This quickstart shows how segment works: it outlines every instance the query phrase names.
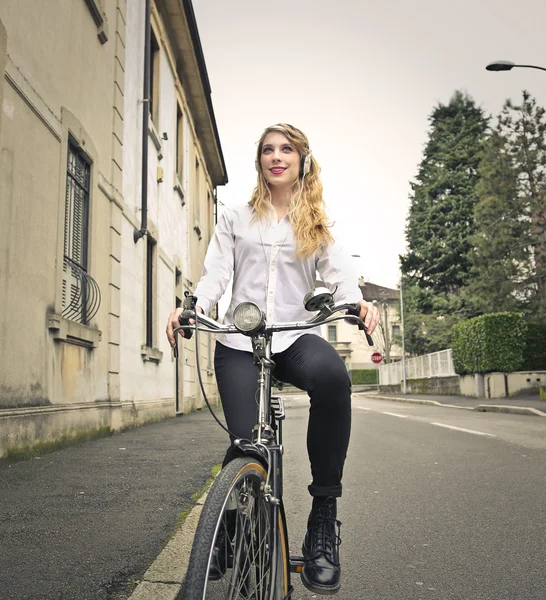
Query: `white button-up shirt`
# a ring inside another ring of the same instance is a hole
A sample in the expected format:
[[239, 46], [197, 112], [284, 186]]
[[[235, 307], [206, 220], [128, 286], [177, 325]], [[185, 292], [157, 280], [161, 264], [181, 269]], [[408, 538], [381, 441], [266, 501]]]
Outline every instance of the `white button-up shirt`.
[[[303, 259], [295, 256], [296, 244], [290, 218], [287, 214], [278, 223], [276, 211], [271, 206], [271, 218], [269, 222], [259, 220], [250, 206], [245, 205], [235, 208], [227, 208], [220, 216], [206, 254], [203, 275], [194, 292], [198, 299], [197, 304], [207, 315], [225, 292], [232, 275], [233, 283], [231, 302], [224, 318], [224, 323], [232, 325], [234, 309], [241, 303], [248, 301], [255, 303], [265, 312], [267, 323], [306, 321], [313, 315], [304, 308], [303, 301], [305, 294], [315, 287], [318, 272], [321, 279], [334, 294], [334, 301], [355, 303], [363, 299], [355, 280], [353, 285], [347, 272], [347, 258], [336, 243]], [[286, 349], [300, 336], [308, 333], [321, 336], [320, 326], [309, 330], [280, 332], [273, 334], [272, 353], [278, 353]], [[217, 339], [224, 345], [238, 350], [252, 351], [251, 339], [241, 334], [218, 334]]]

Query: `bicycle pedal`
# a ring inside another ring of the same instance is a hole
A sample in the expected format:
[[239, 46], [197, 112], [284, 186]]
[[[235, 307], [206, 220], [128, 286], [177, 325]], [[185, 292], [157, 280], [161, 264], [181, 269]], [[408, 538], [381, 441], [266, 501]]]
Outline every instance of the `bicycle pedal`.
[[289, 563], [290, 565], [290, 573], [301, 573], [305, 564], [305, 561], [302, 555], [290, 555]]
[[284, 402], [282, 398], [278, 396], [271, 396], [271, 406], [276, 420], [283, 420], [285, 417], [285, 413]]

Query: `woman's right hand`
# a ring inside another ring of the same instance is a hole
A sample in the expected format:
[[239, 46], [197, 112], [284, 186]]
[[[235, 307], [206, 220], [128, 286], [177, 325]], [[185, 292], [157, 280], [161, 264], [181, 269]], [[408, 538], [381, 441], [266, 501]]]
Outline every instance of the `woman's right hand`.
[[[170, 313], [168, 323], [166, 329], [166, 334], [170, 345], [174, 348], [175, 344], [174, 329], [180, 326], [179, 317], [183, 311], [183, 308], [179, 307]], [[198, 305], [195, 310], [203, 314], [204, 311]], [[183, 330], [179, 330], [178, 334], [185, 338]], [[191, 325], [195, 324], [195, 320], [190, 318], [189, 322]]]

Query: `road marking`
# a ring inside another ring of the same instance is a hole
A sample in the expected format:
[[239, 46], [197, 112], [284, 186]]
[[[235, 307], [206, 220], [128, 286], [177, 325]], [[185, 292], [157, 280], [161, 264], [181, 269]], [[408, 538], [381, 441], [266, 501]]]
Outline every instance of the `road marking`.
[[364, 407], [358, 406], [354, 407], [362, 410], [371, 411], [372, 409]]
[[382, 411], [382, 414], [388, 415], [401, 418], [407, 418], [407, 415], [398, 414], [396, 413], [386, 412]]
[[451, 429], [463, 432], [479, 435], [492, 437], [496, 437], [496, 435], [488, 433], [475, 430], [467, 429], [454, 426], [440, 423], [435, 422], [430, 424], [438, 426]]

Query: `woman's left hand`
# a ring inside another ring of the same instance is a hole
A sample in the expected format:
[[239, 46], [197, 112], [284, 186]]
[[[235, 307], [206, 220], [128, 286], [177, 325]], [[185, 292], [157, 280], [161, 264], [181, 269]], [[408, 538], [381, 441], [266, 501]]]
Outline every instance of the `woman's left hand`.
[[380, 320], [380, 314], [378, 309], [373, 303], [362, 300], [358, 303], [360, 307], [360, 312], [359, 316], [364, 322], [368, 334], [371, 335], [375, 329]]

